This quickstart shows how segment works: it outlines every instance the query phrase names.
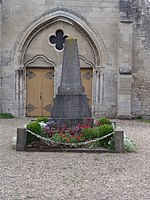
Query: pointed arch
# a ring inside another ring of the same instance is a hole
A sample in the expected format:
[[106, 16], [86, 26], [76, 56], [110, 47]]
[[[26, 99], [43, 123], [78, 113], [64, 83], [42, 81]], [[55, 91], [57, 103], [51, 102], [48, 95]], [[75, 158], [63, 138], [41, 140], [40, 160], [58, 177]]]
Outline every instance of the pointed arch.
[[35, 62], [41, 59], [46, 62], [47, 65], [49, 66], [56, 67], [55, 63], [47, 58], [46, 56], [42, 55], [36, 55], [36, 56], [32, 58], [32, 59], [28, 61], [24, 64], [25, 66], [25, 67], [30, 65], [34, 63], [37, 63]]
[[46, 27], [58, 21], [60, 21], [68, 23], [77, 28], [88, 40], [94, 52], [96, 62], [96, 66], [100, 66], [104, 67], [109, 64], [108, 63], [108, 55], [106, 49], [106, 48], [102, 39], [98, 32], [97, 32], [87, 20], [80, 15], [74, 12], [67, 9], [62, 9], [59, 8], [52, 10], [45, 13], [41, 15], [36, 18], [24, 28], [24, 29], [20, 34], [17, 39], [13, 49], [11, 59], [12, 65], [16, 66], [23, 66], [23, 57], [29, 44], [35, 35]]

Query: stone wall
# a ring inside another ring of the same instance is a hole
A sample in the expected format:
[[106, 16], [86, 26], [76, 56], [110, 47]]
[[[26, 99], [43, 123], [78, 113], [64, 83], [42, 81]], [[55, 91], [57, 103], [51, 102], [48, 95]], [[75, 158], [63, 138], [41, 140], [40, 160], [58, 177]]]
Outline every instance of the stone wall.
[[[20, 103], [26, 100], [21, 100], [22, 96], [18, 96], [25, 91], [23, 90], [19, 91], [19, 87], [20, 82], [18, 74], [18, 68], [21, 66], [13, 65], [12, 62], [12, 53], [15, 46], [18, 37], [26, 28], [31, 26], [34, 21], [45, 13], [55, 9], [67, 9], [71, 13], [78, 15], [81, 20], [86, 21], [89, 26], [93, 31], [97, 37], [101, 38], [101, 42], [103, 46], [103, 51], [101, 57], [100, 65], [96, 68], [94, 72], [99, 79], [98, 82], [98, 89], [93, 85], [93, 93], [98, 93], [97, 99], [93, 102], [94, 109], [93, 114], [96, 116], [103, 115], [116, 116], [117, 98], [116, 94], [117, 88], [117, 84], [116, 67], [118, 62], [116, 53], [118, 48], [117, 39], [118, 41], [118, 0], [108, 1], [101, 0], [91, 1], [87, 1], [83, 0], [79, 1], [75, 1], [65, 0], [66, 1], [59, 0], [55, 1], [49, 0], [41, 1], [43, 0], [31, 0], [29, 4], [27, 1], [17, 0], [15, 1], [7, 0], [3, 2], [3, 32], [2, 55], [3, 84], [2, 91], [2, 112], [13, 112], [16, 116], [21, 115], [19, 109], [25, 109], [25, 103]], [[105, 62], [103, 61], [105, 58]]]
[[[3, 0], [2, 33], [2, 61], [2, 74], [1, 80], [2, 86], [0, 91], [1, 112], [10, 112], [17, 116], [25, 116], [25, 112], [26, 102], [25, 97], [26, 93], [25, 82], [25, 63], [31, 55], [24, 54], [27, 52], [24, 46], [31, 44], [28, 48], [28, 52], [31, 50], [37, 53], [36, 45], [32, 43], [39, 36], [37, 35], [30, 41], [28, 36], [36, 33], [36, 23], [39, 23], [38, 28], [40, 28], [40, 20], [44, 26], [44, 20], [49, 17], [56, 11], [60, 11], [66, 13], [65, 17], [70, 18], [75, 15], [74, 22], [68, 22], [76, 28], [76, 18], [81, 24], [85, 22], [87, 30], [79, 30], [87, 39], [92, 49], [99, 48], [100, 63], [95, 61], [94, 64], [93, 75], [94, 79], [93, 84], [93, 116], [97, 117], [102, 116], [115, 117], [116, 115], [129, 117], [142, 115], [148, 118], [150, 115], [150, 79], [149, 81], [150, 73], [149, 67], [150, 59], [150, 37], [149, 33], [150, 15], [150, 3], [146, 0], [91, 0], [29, 0], [31, 2], [19, 0]], [[87, 47], [83, 45], [78, 51], [86, 55]], [[91, 44], [90, 36], [93, 35], [95, 43]], [[58, 87], [59, 79], [56, 84]], [[133, 10], [131, 8], [133, 2]], [[126, 6], [120, 6], [121, 4]], [[49, 28], [52, 28], [50, 24]], [[96, 59], [98, 57], [96, 53]], [[28, 44], [25, 41], [30, 43]]]
[[141, 1], [134, 5], [134, 16], [133, 31], [134, 29], [133, 41], [134, 45], [133, 46], [133, 71], [132, 78], [133, 76], [132, 83], [132, 115], [136, 117], [140, 116], [144, 116], [146, 118], [150, 118], [150, 33], [150, 3], [147, 1]]
[[0, 1], [0, 112], [1, 114], [2, 104], [2, 100], [1, 102], [2, 98], [2, 94], [1, 96], [2, 88], [2, 69], [1, 58], [1, 54], [2, 40], [2, 6]]

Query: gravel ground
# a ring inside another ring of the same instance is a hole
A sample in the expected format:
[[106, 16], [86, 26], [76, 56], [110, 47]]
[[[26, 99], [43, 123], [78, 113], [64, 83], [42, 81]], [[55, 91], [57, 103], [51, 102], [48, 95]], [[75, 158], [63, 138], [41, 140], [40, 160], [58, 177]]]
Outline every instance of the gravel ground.
[[114, 154], [108, 153], [91, 154], [83, 153], [64, 153], [36, 152], [17, 152], [11, 148], [12, 139], [16, 134], [17, 127], [21, 127], [31, 120], [27, 118], [22, 119], [16, 119], [4, 120], [0, 119], [0, 200], [31, 200], [29, 199], [38, 200], [150, 200], [150, 144], [149, 146], [150, 138], [150, 124], [134, 121], [121, 121], [117, 120], [117, 125], [123, 128], [125, 132], [137, 145], [138, 149], [137, 153]]

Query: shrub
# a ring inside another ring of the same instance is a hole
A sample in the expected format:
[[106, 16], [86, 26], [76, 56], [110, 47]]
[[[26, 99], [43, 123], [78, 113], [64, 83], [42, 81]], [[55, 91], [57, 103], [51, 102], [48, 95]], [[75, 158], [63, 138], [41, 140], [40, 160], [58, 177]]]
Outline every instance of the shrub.
[[139, 120], [143, 119], [144, 118], [140, 115], [139, 114], [136, 118]]
[[[112, 126], [108, 124], [103, 124], [105, 125], [94, 127], [95, 128], [84, 129], [83, 132], [85, 139], [89, 140], [92, 139], [100, 138], [114, 131], [113, 127]], [[111, 139], [113, 137], [112, 135], [108, 137], [97, 142], [98, 143], [95, 145], [100, 146], [108, 147], [108, 143]]]
[[93, 134], [95, 138], [99, 138], [104, 136], [108, 134], [109, 133], [113, 132], [114, 130], [112, 126], [108, 124], [104, 124], [104, 125], [97, 127], [93, 128]]
[[15, 118], [15, 116], [13, 114], [9, 113], [2, 113], [1, 115], [0, 113], [0, 118], [4, 119], [8, 119]]
[[31, 122], [27, 125], [27, 129], [37, 134], [41, 135], [42, 131], [42, 129], [40, 125], [37, 121], [32, 121], [34, 122]]
[[85, 139], [92, 140], [90, 139], [94, 139], [94, 137], [93, 132], [94, 128], [84, 128], [86, 129], [82, 129], [84, 130], [82, 131], [84, 135]]
[[113, 123], [107, 118], [100, 118], [99, 120], [98, 118], [98, 123], [100, 126], [103, 125], [107, 124], [111, 125]]
[[49, 121], [48, 117], [38, 117], [36, 121], [40, 122], [44, 122], [45, 123]]
[[[99, 137], [102, 137], [114, 131], [113, 127], [111, 125], [107, 124], [104, 125], [99, 127], [99, 132], [98, 133]], [[107, 148], [109, 146], [108, 143], [111, 139], [113, 136], [113, 135], [110, 136], [104, 139], [99, 141], [99, 145]]]
[[[26, 130], [29, 130], [41, 136], [44, 136], [42, 129], [39, 123], [40, 122], [34, 121], [32, 122], [31, 122], [28, 124], [26, 128], [28, 129]], [[37, 138], [30, 133], [28, 133], [27, 138], [27, 143], [34, 142], [32, 141], [36, 141], [39, 139]]]

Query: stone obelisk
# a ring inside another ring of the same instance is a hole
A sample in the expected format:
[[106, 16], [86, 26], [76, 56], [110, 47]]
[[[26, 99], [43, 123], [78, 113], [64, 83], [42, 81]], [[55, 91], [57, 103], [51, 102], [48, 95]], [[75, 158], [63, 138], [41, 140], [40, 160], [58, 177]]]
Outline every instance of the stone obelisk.
[[91, 112], [89, 106], [89, 101], [86, 94], [85, 95], [85, 90], [83, 86], [82, 85], [80, 69], [79, 55], [78, 52], [77, 39], [69, 38], [68, 37], [65, 41], [64, 53], [63, 57], [62, 72], [61, 79], [61, 83], [55, 98], [54, 99], [54, 103], [51, 114], [51, 118], [54, 120], [60, 120], [61, 122], [73, 125], [80, 123], [82, 124], [85, 118], [90, 117], [91, 117]]

